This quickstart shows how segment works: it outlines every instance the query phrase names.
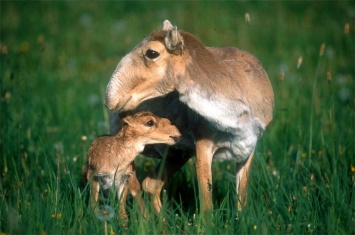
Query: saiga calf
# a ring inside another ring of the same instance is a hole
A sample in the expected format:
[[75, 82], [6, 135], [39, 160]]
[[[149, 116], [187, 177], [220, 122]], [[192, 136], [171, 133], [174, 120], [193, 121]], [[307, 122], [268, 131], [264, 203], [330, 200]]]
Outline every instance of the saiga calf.
[[[136, 156], [144, 150], [145, 145], [150, 144], [164, 144], [173, 145], [180, 137], [180, 133], [176, 127], [172, 125], [169, 120], [152, 115], [150, 112], [139, 112], [132, 116], [128, 116], [123, 119], [124, 124], [120, 132], [113, 136], [102, 136], [95, 139], [88, 151], [87, 156], [88, 158], [82, 169], [83, 178], [90, 181], [91, 179], [91, 204], [94, 209], [98, 201], [100, 188], [106, 196], [109, 189], [113, 186], [117, 191], [117, 195], [120, 200], [120, 215], [122, 219], [127, 219], [125, 204], [128, 190], [136, 200], [141, 188], [135, 173], [133, 162]], [[142, 202], [139, 202], [142, 210]]]

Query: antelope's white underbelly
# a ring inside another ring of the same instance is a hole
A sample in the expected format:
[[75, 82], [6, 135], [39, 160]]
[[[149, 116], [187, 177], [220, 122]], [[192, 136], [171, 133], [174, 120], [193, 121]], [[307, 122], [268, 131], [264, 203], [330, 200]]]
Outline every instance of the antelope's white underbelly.
[[227, 160], [231, 160], [237, 162], [242, 162], [246, 160], [254, 150], [262, 132], [258, 131], [254, 125], [253, 121], [249, 121], [251, 122], [243, 123], [243, 122], [237, 127], [232, 135], [231, 133], [219, 132], [213, 139], [215, 144], [216, 150], [214, 153], [214, 158], [212, 159], [223, 161]]
[[258, 141], [265, 129], [265, 125], [258, 118], [251, 116], [249, 107], [239, 100], [231, 100], [223, 99], [223, 97], [212, 93], [208, 94], [195, 87], [190, 87], [184, 95], [180, 96], [180, 100], [201, 116], [208, 121], [209, 125], [215, 130], [215, 133], [211, 133], [214, 137], [215, 148], [214, 159], [219, 160], [232, 160], [237, 162], [241, 162], [246, 160], [254, 150]]

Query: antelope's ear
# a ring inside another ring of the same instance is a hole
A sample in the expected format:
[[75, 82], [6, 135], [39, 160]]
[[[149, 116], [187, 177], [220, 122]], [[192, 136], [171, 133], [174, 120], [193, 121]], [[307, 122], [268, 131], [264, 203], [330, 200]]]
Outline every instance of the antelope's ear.
[[166, 28], [167, 34], [165, 38], [165, 42], [166, 48], [170, 51], [175, 54], [182, 54], [184, 43], [183, 38], [175, 25], [175, 27], [172, 26], [170, 22], [166, 20], [164, 23], [164, 31]]
[[173, 25], [171, 24], [169, 20], [165, 20], [163, 23], [163, 30], [168, 31], [168, 30], [172, 30], [173, 29]]

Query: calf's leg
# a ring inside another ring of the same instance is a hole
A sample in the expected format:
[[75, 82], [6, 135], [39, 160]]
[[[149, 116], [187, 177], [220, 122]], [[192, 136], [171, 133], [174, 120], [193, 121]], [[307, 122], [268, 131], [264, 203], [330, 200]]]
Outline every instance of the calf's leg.
[[137, 178], [135, 169], [134, 165], [134, 161], [131, 166], [133, 174], [131, 176], [128, 182], [128, 186], [129, 192], [137, 202], [140, 212], [144, 214], [145, 216], [145, 209], [144, 202], [140, 196], [141, 188], [141, 186]]
[[[160, 212], [162, 205], [160, 197], [161, 191], [165, 182], [178, 170], [192, 157], [181, 151], [175, 150], [170, 151], [165, 163], [165, 165], [161, 166], [162, 162], [158, 164], [158, 166], [154, 169], [152, 173], [143, 180], [142, 184], [143, 190], [149, 194], [152, 198], [155, 211], [158, 213]], [[163, 168], [163, 172], [159, 177], [159, 171], [162, 166]]]
[[237, 206], [239, 211], [241, 211], [243, 206], [246, 204], [247, 198], [247, 183], [249, 175], [251, 163], [254, 155], [254, 152], [252, 152], [249, 157], [246, 161], [241, 163], [237, 163], [236, 170], [236, 184], [237, 200], [238, 204]]
[[128, 216], [126, 210], [126, 202], [129, 189], [129, 184], [126, 184], [123, 190], [120, 196], [119, 194], [118, 197], [120, 197], [119, 212], [119, 216], [121, 220], [122, 220], [125, 227], [127, 227], [128, 220]]
[[92, 179], [91, 186], [91, 200], [90, 198], [91, 203], [91, 207], [96, 210], [97, 209], [96, 205], [98, 201], [99, 197], [100, 186], [98, 181], [96, 179]]
[[139, 209], [143, 214], [144, 212], [144, 204], [143, 200], [139, 197], [139, 195], [141, 191], [141, 187], [139, 182], [137, 178], [135, 169], [134, 162], [132, 162], [128, 169], [132, 174], [129, 178], [127, 182], [124, 187], [122, 194], [117, 196], [120, 198], [120, 205], [119, 209], [120, 213], [120, 217], [123, 221], [127, 221], [128, 223], [128, 217], [126, 209], [126, 203], [128, 194], [129, 192], [138, 203]]

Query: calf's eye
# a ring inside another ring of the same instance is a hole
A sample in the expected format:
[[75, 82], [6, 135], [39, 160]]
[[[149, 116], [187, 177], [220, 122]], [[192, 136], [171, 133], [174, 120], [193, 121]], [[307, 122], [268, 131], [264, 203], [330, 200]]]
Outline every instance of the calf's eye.
[[154, 125], [154, 121], [150, 120], [151, 121], [148, 121], [145, 125], [149, 127], [152, 127]]
[[149, 58], [149, 59], [153, 59], [157, 58], [160, 54], [157, 52], [153, 50], [149, 49], [148, 49], [145, 54], [145, 56]]

